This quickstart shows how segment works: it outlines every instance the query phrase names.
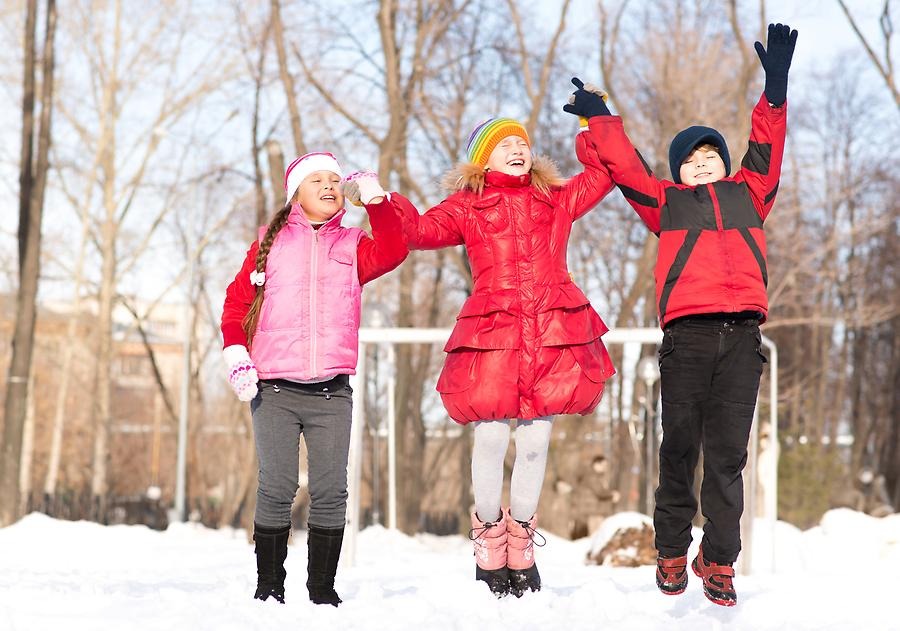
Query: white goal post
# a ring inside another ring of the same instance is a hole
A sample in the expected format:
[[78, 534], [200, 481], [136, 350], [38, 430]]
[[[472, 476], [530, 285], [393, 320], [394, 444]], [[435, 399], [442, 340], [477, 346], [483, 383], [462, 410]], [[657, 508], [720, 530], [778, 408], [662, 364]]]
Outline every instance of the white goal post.
[[[382, 328], [364, 327], [359, 330], [359, 358], [357, 372], [350, 381], [353, 392], [353, 410], [348, 471], [349, 493], [347, 516], [348, 528], [345, 536], [342, 563], [347, 566], [354, 565], [356, 552], [356, 538], [361, 525], [360, 499], [363, 441], [363, 432], [366, 424], [364, 403], [366, 375], [366, 350], [368, 345], [387, 345], [391, 355], [395, 344], [446, 343], [452, 329], [424, 328]], [[763, 336], [762, 343], [769, 351], [770, 429], [769, 444], [774, 446], [775, 466], [766, 471], [764, 517], [770, 529], [772, 556], [770, 570], [775, 571], [774, 545], [777, 514], [777, 431], [778, 361], [777, 348], [771, 340]], [[758, 513], [756, 504], [757, 476], [756, 466], [759, 444], [758, 423], [755, 418], [751, 432], [747, 467], [745, 471], [745, 519], [742, 525], [744, 543], [739, 570], [745, 574], [750, 572], [753, 543], [753, 520], [749, 517]], [[397, 522], [395, 416], [393, 391], [394, 381], [389, 379], [387, 400], [388, 494], [387, 528], [396, 528]], [[608, 331], [602, 338], [606, 345], [632, 343], [658, 345], [662, 339], [662, 331], [657, 328], [621, 328]]]

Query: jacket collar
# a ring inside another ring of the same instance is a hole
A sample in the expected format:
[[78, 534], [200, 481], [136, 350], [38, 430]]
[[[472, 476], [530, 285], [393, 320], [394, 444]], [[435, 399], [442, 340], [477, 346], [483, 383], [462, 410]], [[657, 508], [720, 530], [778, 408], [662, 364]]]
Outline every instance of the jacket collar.
[[529, 186], [533, 186], [540, 190], [545, 191], [564, 184], [566, 180], [560, 176], [554, 163], [546, 157], [534, 154], [531, 173], [524, 176], [511, 176], [503, 173], [486, 171], [479, 165], [466, 162], [459, 163], [444, 177], [443, 186], [448, 192], [470, 191], [480, 195], [486, 186], [512, 188], [523, 188]]
[[485, 186], [505, 188], [520, 188], [529, 186], [531, 183], [531, 172], [520, 176], [516, 176], [497, 171], [489, 171], [485, 170]]
[[[291, 224], [304, 226], [310, 229], [314, 229], [313, 225], [309, 221], [299, 203], [295, 202], [292, 204], [290, 213], [288, 217], [288, 223]], [[332, 230], [340, 227], [341, 220], [346, 211], [343, 207], [330, 219], [318, 229], [319, 232]]]

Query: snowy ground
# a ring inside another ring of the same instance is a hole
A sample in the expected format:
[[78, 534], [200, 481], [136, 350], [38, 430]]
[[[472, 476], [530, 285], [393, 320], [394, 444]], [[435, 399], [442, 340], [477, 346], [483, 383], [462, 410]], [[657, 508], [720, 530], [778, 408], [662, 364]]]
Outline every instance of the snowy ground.
[[803, 533], [783, 523], [777, 528], [778, 569], [736, 578], [739, 606], [728, 609], [711, 604], [702, 594], [699, 580], [692, 576], [686, 594], [667, 598], [656, 591], [652, 566], [630, 569], [589, 566], [582, 563], [592, 541], [569, 542], [548, 535], [548, 545], [538, 551], [538, 563], [544, 582], [543, 592], [496, 601], [482, 584], [474, 582], [470, 543], [461, 537], [407, 536], [380, 528], [367, 528], [359, 536], [356, 566], [339, 570], [337, 588], [345, 602], [339, 609], [309, 604], [305, 591], [305, 533], [297, 532], [288, 554], [287, 604], [253, 601], [255, 559], [243, 532], [177, 524], [164, 533], [134, 526], [105, 527], [91, 523], [58, 521], [36, 513], [0, 531], [0, 631], [152, 630], [227, 631], [457, 630], [574, 631], [583, 629], [729, 631], [752, 630], [900, 630], [900, 514], [879, 520], [843, 509], [827, 513], [818, 527]]

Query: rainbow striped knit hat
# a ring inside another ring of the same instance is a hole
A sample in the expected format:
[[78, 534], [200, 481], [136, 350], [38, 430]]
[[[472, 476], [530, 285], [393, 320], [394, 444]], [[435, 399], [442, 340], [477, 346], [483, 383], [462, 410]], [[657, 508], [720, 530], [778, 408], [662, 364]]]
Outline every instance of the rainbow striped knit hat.
[[524, 126], [516, 120], [508, 118], [490, 118], [477, 125], [470, 135], [467, 143], [466, 156], [469, 162], [482, 167], [486, 165], [493, 150], [504, 138], [512, 135], [522, 137], [530, 145], [530, 140]]

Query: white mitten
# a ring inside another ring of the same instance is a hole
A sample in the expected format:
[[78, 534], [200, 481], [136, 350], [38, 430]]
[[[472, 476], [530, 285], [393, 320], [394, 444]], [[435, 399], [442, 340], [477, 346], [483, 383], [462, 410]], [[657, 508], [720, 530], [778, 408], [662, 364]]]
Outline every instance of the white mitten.
[[249, 355], [247, 348], [242, 345], [230, 345], [223, 350], [223, 356], [228, 367], [228, 377], [229, 383], [237, 396], [242, 401], [251, 401], [257, 395], [258, 389], [257, 385], [259, 380], [256, 368]]
[[377, 174], [370, 171], [358, 171], [350, 174], [345, 177], [342, 183], [342, 190], [344, 195], [353, 205], [362, 206], [375, 202], [380, 202], [387, 194], [381, 186]]

